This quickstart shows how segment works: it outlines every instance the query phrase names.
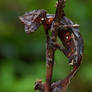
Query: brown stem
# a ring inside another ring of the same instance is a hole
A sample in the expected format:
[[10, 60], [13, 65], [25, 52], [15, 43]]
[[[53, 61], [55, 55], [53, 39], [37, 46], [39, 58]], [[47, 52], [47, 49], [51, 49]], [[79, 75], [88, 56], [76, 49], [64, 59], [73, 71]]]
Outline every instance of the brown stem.
[[[46, 84], [45, 84], [45, 89], [44, 92], [51, 92], [51, 80], [52, 80], [52, 73], [53, 73], [53, 64], [54, 64], [54, 53], [55, 53], [55, 50], [54, 47], [53, 47], [51, 42], [55, 43], [57, 39], [57, 36], [58, 36], [58, 32], [56, 31], [56, 28], [53, 26], [53, 28], [52, 28], [52, 34], [50, 38], [49, 39], [47, 34], [47, 48], [46, 48], [46, 69], [48, 69], [46, 70]], [[51, 42], [50, 42], [51, 41]]]
[[50, 38], [48, 34], [48, 30], [45, 30], [46, 36], [46, 43], [47, 41], [46, 46], [46, 80], [44, 92], [51, 92], [51, 86], [52, 74], [53, 70], [54, 58], [54, 52], [53, 48], [49, 47], [50, 44], [49, 43]]
[[51, 92], [51, 83], [53, 70], [54, 58], [54, 53], [53, 49], [49, 48], [47, 48], [47, 54], [46, 52], [47, 59], [46, 70], [47, 68], [46, 74], [46, 78], [45, 91], [43, 92]]
[[56, 28], [55, 24], [56, 26], [59, 22], [60, 24], [60, 21], [63, 15], [63, 8], [64, 0], [58, 0], [58, 5], [57, 6], [55, 18], [53, 22], [53, 25], [51, 29], [52, 33], [51, 38], [48, 40], [48, 33], [46, 34], [47, 36], [47, 43], [46, 56], [46, 64], [47, 62], [46, 66], [46, 70], [47, 68], [46, 73], [46, 81], [45, 88], [44, 92], [51, 92], [51, 82], [53, 69], [54, 59], [54, 55], [55, 51], [52, 45], [51, 47], [51, 43], [48, 43], [48, 41], [53, 41], [51, 42], [55, 43], [56, 42], [58, 34], [58, 30], [57, 32]]

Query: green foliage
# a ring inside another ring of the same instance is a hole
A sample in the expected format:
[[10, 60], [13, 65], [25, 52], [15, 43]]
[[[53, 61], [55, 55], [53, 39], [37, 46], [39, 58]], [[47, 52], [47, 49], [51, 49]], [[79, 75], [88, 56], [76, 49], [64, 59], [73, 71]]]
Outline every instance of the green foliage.
[[[18, 16], [23, 15], [25, 12], [34, 10], [35, 9], [45, 9], [50, 13], [54, 13], [55, 11], [55, 1], [57, 0], [0, 0], [0, 92], [34, 92], [33, 88], [35, 80], [42, 79], [44, 82], [45, 80], [45, 36], [42, 25], [38, 31], [29, 35], [25, 34], [24, 29], [24, 25], [21, 24], [18, 18]], [[92, 5], [92, 1], [90, 0], [65, 0], [67, 1], [65, 10], [66, 14], [66, 16], [76, 22], [74, 23], [78, 23], [81, 25], [80, 30], [81, 33], [84, 39], [85, 47], [83, 61], [83, 63], [77, 75], [73, 80], [67, 92], [92, 92], [92, 44], [92, 35], [91, 37], [92, 31]], [[59, 79], [63, 79], [69, 73], [70, 69], [68, 65], [68, 61], [66, 57], [58, 51], [57, 50], [55, 57], [55, 61], [56, 63], [54, 67], [53, 77], [53, 81], [55, 81]]]

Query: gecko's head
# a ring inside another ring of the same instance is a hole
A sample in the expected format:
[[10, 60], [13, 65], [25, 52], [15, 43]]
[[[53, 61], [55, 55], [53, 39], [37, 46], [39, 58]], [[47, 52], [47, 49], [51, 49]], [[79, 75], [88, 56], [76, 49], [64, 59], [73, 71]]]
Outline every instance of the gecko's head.
[[22, 16], [19, 17], [19, 18], [21, 21], [25, 26], [25, 32], [28, 33], [35, 32], [39, 27], [42, 23], [42, 21], [43, 23], [46, 17], [46, 11], [44, 10], [34, 10], [34, 11], [26, 13]]

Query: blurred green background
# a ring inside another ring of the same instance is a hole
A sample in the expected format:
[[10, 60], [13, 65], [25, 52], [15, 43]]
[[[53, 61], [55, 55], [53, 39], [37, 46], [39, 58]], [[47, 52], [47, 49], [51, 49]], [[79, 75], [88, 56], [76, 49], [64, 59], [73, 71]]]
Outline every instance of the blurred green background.
[[[46, 69], [45, 64], [45, 34], [43, 30], [43, 26], [40, 27], [38, 31], [29, 35], [27, 35], [24, 31], [24, 25], [19, 21], [18, 16], [22, 15], [26, 12], [31, 11], [35, 9], [45, 9], [50, 13], [54, 13], [55, 11], [55, 6], [56, 0], [0, 0], [0, 92], [34, 92], [33, 88], [34, 86], [34, 82], [37, 80], [42, 79], [43, 83], [45, 80], [45, 73]], [[81, 25], [80, 30], [81, 33], [83, 37], [85, 44], [85, 48], [84, 53], [83, 62], [79, 71], [75, 77], [72, 81], [69, 87], [66, 91], [67, 92], [92, 92], [92, 0], [65, 0], [67, 1], [65, 10], [66, 14], [66, 16], [73, 20], [74, 22], [79, 24]], [[55, 61], [56, 63], [54, 67], [53, 77], [53, 81], [55, 81], [59, 79], [63, 79], [69, 73], [70, 69], [68, 65], [67, 59], [60, 51], [56, 51], [55, 57]]]

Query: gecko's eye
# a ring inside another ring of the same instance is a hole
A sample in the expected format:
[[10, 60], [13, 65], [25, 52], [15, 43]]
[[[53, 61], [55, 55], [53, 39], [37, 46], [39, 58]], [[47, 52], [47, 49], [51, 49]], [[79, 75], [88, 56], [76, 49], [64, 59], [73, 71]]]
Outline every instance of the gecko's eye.
[[44, 21], [44, 18], [41, 18], [42, 21]]
[[41, 18], [40, 21], [40, 23], [43, 23], [45, 19], [46, 18]]
[[69, 38], [67, 35], [66, 37], [67, 41]]
[[69, 41], [71, 39], [71, 35], [70, 32], [66, 32], [65, 36], [65, 40]]

